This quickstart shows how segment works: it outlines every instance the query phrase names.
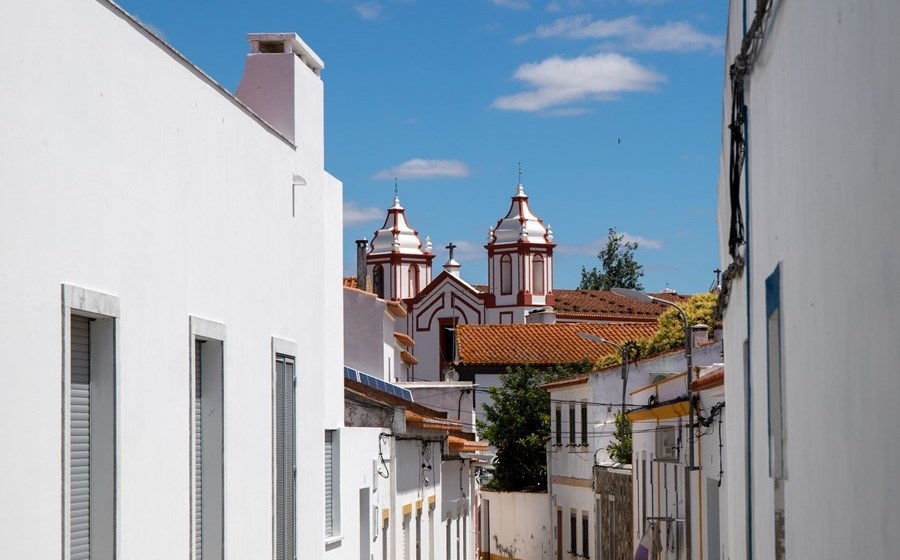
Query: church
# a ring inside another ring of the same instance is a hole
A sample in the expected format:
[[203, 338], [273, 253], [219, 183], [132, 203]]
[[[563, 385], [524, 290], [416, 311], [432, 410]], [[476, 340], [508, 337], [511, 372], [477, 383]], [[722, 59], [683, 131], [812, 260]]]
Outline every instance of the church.
[[[544, 338], [549, 325], [560, 323], [633, 324], [639, 323], [656, 325], [657, 316], [666, 308], [662, 304], [637, 302], [604, 290], [554, 290], [553, 254], [556, 246], [552, 230], [533, 210], [523, 185], [519, 182], [506, 212], [489, 231], [485, 246], [488, 268], [488, 285], [472, 285], [460, 276], [460, 264], [454, 258], [454, 243], [448, 244], [449, 256], [440, 273], [434, 276], [432, 262], [435, 256], [430, 238], [422, 240], [411, 224], [396, 194], [382, 227], [375, 232], [371, 241], [357, 240], [357, 276], [345, 280], [345, 284], [372, 292], [384, 300], [401, 302], [407, 313], [405, 333], [411, 343], [402, 355], [405, 374], [396, 381], [460, 381], [459, 367], [465, 363], [458, 330], [471, 325], [492, 325], [491, 335], [514, 329], [524, 345], [533, 339]], [[586, 343], [583, 358], [609, 354], [612, 349]]]

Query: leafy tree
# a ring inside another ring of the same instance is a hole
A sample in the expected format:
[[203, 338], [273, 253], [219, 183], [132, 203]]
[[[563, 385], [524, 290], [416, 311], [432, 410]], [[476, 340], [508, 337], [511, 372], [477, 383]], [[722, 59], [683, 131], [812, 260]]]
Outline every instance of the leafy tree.
[[627, 464], [631, 464], [632, 456], [632, 428], [631, 423], [625, 415], [617, 411], [615, 419], [615, 430], [613, 435], [614, 439], [607, 446], [607, 450], [611, 458], [619, 463]]
[[489, 489], [502, 491], [545, 490], [547, 481], [546, 455], [545, 444], [550, 434], [550, 394], [539, 386], [545, 383], [565, 379], [591, 370], [592, 366], [588, 361], [577, 364], [558, 365], [547, 368], [520, 366], [508, 368], [506, 374], [502, 376], [501, 386], [488, 389], [494, 403], [483, 405], [486, 421], [477, 420], [478, 433], [497, 449], [492, 480], [485, 487]]
[[624, 235], [617, 234], [614, 228], [609, 228], [608, 233], [608, 243], [597, 255], [601, 262], [600, 271], [595, 267], [589, 270], [582, 266], [582, 276], [579, 289], [602, 290], [609, 290], [614, 287], [619, 287], [640, 290], [644, 290], [639, 280], [643, 275], [643, 266], [637, 263], [634, 258], [634, 252], [638, 247], [638, 243], [624, 241]]

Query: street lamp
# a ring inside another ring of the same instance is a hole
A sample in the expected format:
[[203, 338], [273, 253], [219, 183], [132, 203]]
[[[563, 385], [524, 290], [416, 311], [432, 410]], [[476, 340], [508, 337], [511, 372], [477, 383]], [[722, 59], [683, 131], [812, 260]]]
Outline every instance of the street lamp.
[[692, 345], [690, 327], [687, 315], [683, 309], [673, 302], [663, 299], [654, 297], [636, 290], [624, 288], [612, 288], [612, 292], [618, 295], [644, 302], [656, 302], [677, 309], [684, 323], [685, 351], [687, 366], [687, 373], [686, 377], [689, 408], [689, 457], [688, 474], [685, 478], [685, 490], [687, 498], [685, 502], [686, 533], [685, 548], [687, 559], [692, 560], [692, 524], [691, 520], [692, 512], [691, 504], [692, 500], [690, 472], [695, 471], [694, 460], [694, 408], [692, 386]]
[[588, 333], [581, 332], [577, 335], [586, 340], [600, 344], [605, 344], [613, 346], [617, 348], [621, 356], [622, 362], [622, 369], [621, 373], [622, 383], [622, 393], [621, 412], [624, 417], [625, 411], [626, 390], [628, 374], [627, 366], [628, 358], [628, 352], [629, 344], [622, 346], [601, 337]]

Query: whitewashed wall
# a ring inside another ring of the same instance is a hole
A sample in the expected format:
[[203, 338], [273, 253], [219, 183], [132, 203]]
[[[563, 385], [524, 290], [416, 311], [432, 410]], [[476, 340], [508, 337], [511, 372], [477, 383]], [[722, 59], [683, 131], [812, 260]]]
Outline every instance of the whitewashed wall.
[[482, 534], [481, 553], [491, 553], [491, 558], [539, 560], [550, 560], [554, 558], [555, 552], [551, 548], [550, 536], [554, 526], [549, 519], [550, 505], [547, 493], [491, 492], [483, 490], [481, 494]]
[[[725, 319], [729, 441], [730, 509], [736, 513], [729, 522], [730, 558], [749, 558], [748, 534], [752, 535], [752, 559], [774, 558], [773, 485], [768, 468], [765, 280], [780, 262], [787, 479], [785, 483], [786, 551], [789, 558], [895, 557], [900, 546], [900, 532], [894, 530], [900, 511], [900, 494], [892, 466], [900, 462], [894, 427], [900, 420], [896, 397], [900, 392], [898, 329], [900, 325], [900, 300], [896, 293], [900, 278], [900, 234], [897, 154], [900, 150], [900, 76], [894, 70], [900, 45], [900, 4], [893, 2], [775, 2], [758, 58], [747, 81], [749, 200], [743, 201], [749, 243], [743, 250], [748, 266], [732, 287], [733, 294]], [[719, 218], [723, 265], [728, 265], [728, 130], [722, 127], [723, 147], [719, 187]], [[743, 2], [731, 2], [726, 61], [734, 60], [742, 34]], [[726, 81], [723, 109], [727, 126], [732, 97]], [[744, 341], [749, 339], [749, 353], [745, 361]], [[754, 16], [748, 2], [747, 22]], [[743, 476], [749, 465], [751, 480]]]
[[[61, 284], [70, 284], [116, 296], [120, 303], [117, 404], [117, 539], [119, 558], [185, 558], [190, 542], [190, 435], [189, 315], [202, 317], [225, 325], [225, 543], [229, 557], [269, 557], [272, 553], [272, 335], [297, 343], [299, 484], [303, 515], [297, 538], [301, 558], [323, 555], [323, 429], [341, 426], [341, 185], [321, 168], [321, 145], [300, 153], [191, 65], [110, 4], [93, 0], [43, 0], [0, 7], [0, 63], [4, 76], [0, 96], [0, 241], [0, 316], [0, 375], [9, 398], [0, 411], [0, 425], [19, 428], [4, 430], [0, 458], [0, 558], [62, 558], [63, 480]], [[312, 123], [321, 122], [321, 82], [304, 74], [299, 118]], [[306, 178], [292, 210], [293, 174]]]

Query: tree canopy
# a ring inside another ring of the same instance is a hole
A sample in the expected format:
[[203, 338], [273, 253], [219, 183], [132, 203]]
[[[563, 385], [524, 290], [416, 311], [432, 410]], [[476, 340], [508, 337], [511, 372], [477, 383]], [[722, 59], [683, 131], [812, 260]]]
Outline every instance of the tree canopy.
[[606, 246], [596, 255], [601, 262], [601, 266], [599, 270], [595, 267], [589, 270], [582, 266], [582, 277], [578, 289], [601, 290], [609, 290], [614, 287], [628, 288], [643, 291], [640, 279], [643, 275], [643, 267], [634, 258], [634, 252], [638, 247], [638, 243], [631, 241], [625, 241], [624, 234], [617, 234], [614, 228], [609, 228], [608, 233], [608, 240]]
[[547, 482], [546, 457], [545, 443], [550, 434], [550, 394], [539, 386], [543, 384], [568, 378], [592, 370], [592, 365], [586, 361], [578, 364], [560, 365], [547, 368], [524, 366], [510, 367], [502, 378], [500, 386], [489, 389], [493, 403], [483, 405], [486, 421], [477, 420], [477, 425], [480, 436], [488, 440], [497, 450], [493, 471], [493, 477], [485, 488], [502, 491], [545, 490]]

